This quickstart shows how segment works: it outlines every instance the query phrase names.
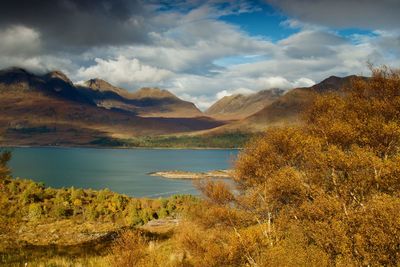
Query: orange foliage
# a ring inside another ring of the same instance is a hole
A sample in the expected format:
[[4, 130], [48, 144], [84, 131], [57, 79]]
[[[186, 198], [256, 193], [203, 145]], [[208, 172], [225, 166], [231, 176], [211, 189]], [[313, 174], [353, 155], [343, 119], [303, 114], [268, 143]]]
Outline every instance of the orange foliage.
[[[205, 184], [201, 187], [207, 199], [207, 209], [195, 212], [193, 228], [200, 227], [200, 221], [207, 221], [211, 229], [204, 229], [203, 242], [217, 244], [221, 242], [226, 245], [201, 251], [188, 245], [186, 249], [197, 251], [195, 259], [228, 259], [223, 266], [311, 266], [325, 266], [374, 265], [397, 266], [400, 261], [400, 220], [398, 215], [400, 198], [400, 72], [384, 67], [372, 70], [372, 77], [368, 79], [355, 79], [349, 88], [340, 91], [319, 95], [303, 116], [305, 123], [300, 126], [269, 129], [263, 137], [253, 141], [239, 156], [236, 166], [234, 179], [238, 186], [237, 191], [227, 192], [228, 188], [218, 183]], [[236, 252], [243, 256], [231, 261], [226, 253], [237, 242], [243, 242], [244, 247]], [[258, 235], [244, 237], [241, 233], [257, 228]], [[302, 255], [296, 258], [282, 255]], [[217, 209], [219, 215], [212, 213], [212, 209]], [[240, 213], [239, 217], [229, 216]]]
[[234, 190], [220, 182], [207, 182], [199, 185], [206, 199], [190, 209], [186, 219], [172, 239], [187, 256], [178, 266], [399, 266], [400, 262], [400, 144], [400, 71], [383, 68], [373, 69], [371, 78], [354, 80], [350, 87], [338, 92], [320, 94], [304, 115], [304, 124], [293, 127], [281, 127], [268, 130], [263, 137], [251, 142], [240, 155], [236, 163], [234, 179], [238, 187]]

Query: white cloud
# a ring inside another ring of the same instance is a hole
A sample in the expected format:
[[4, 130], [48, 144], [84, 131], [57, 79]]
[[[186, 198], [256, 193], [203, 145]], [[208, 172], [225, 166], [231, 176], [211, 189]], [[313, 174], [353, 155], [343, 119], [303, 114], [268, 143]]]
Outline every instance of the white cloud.
[[208, 95], [199, 95], [195, 96], [185, 93], [181, 94], [178, 94], [178, 98], [179, 97], [188, 101], [195, 103], [196, 105], [199, 109], [204, 111], [205, 110], [209, 107], [215, 102], [215, 98]]
[[296, 87], [309, 87], [314, 85], [315, 83], [314, 81], [308, 78], [306, 78], [302, 77], [304, 78], [299, 78], [298, 80], [294, 81], [293, 86]]
[[216, 96], [219, 100], [220, 99], [226, 96], [229, 96], [233, 94], [227, 91], [228, 90], [224, 90], [219, 92], [216, 94]]
[[255, 91], [250, 89], [241, 87], [242, 88], [237, 88], [233, 90], [223, 90], [217, 93], [216, 95], [216, 99], [220, 99], [226, 96], [230, 96], [236, 94], [241, 94], [246, 95], [250, 94], [255, 93]]
[[155, 84], [171, 76], [173, 73], [167, 70], [158, 68], [143, 64], [137, 58], [129, 59], [123, 56], [119, 56], [115, 59], [106, 60], [99, 58], [95, 58], [96, 65], [93, 65], [86, 68], [83, 67], [78, 70], [77, 76], [82, 79], [101, 78], [118, 85], [124, 84], [151, 83]]
[[258, 78], [256, 82], [261, 86], [267, 88], [284, 88], [286, 89], [291, 87], [292, 85], [288, 80], [280, 76], [274, 76], [270, 77], [262, 77]]

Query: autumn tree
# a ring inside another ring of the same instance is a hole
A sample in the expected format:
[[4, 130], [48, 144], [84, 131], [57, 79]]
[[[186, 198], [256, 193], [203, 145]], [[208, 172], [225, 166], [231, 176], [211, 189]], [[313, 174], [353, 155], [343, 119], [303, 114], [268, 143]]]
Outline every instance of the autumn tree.
[[304, 123], [300, 126], [284, 127], [269, 129], [264, 136], [252, 141], [240, 155], [236, 163], [234, 179], [238, 188], [215, 182], [208, 182], [200, 186], [207, 200], [193, 209], [188, 232], [184, 229], [176, 237], [182, 241], [183, 249], [193, 256], [192, 263], [196, 266], [214, 266], [354, 266], [398, 266], [400, 259], [400, 165], [400, 72], [386, 67], [372, 69], [372, 78], [355, 78], [348, 87], [338, 91], [319, 95], [303, 116]]

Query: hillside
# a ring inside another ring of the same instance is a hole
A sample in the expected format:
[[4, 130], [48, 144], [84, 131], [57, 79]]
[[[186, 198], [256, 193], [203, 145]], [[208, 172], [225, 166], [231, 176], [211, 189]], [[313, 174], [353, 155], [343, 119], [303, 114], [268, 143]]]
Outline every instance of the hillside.
[[134, 113], [140, 116], [145, 117], [195, 117], [202, 116], [201, 111], [192, 103], [180, 99], [170, 92], [166, 90], [162, 90], [158, 88], [142, 88], [135, 92], [129, 92], [125, 89], [116, 87], [101, 79], [92, 79], [85, 82], [83, 86], [79, 86], [78, 89], [81, 93], [91, 99], [99, 106], [108, 109], [118, 109]]
[[[89, 80], [83, 85], [76, 86], [62, 73], [57, 71], [42, 75], [36, 75], [22, 69], [13, 69], [0, 71], [0, 145], [81, 145], [183, 147], [239, 147], [254, 134], [272, 125], [278, 125], [298, 123], [300, 114], [311, 104], [316, 95], [347, 86], [352, 79], [359, 78], [358, 76], [338, 77], [332, 76], [311, 87], [292, 89], [286, 93], [278, 89], [261, 91], [251, 95], [235, 95], [223, 98], [208, 109], [206, 114], [214, 118], [200, 117], [201, 113], [192, 103], [181, 100], [168, 91], [155, 88], [143, 88], [133, 93], [114, 86], [105, 81], [98, 79]], [[232, 122], [223, 124], [222, 120]]]
[[[166, 118], [158, 117], [148, 118], [139, 116], [135, 113], [116, 107], [105, 108], [98, 104], [101, 95], [105, 99], [115, 98], [118, 103], [124, 103], [125, 98], [115, 92], [106, 90], [102, 91], [75, 85], [61, 72], [53, 72], [43, 75], [36, 75], [22, 69], [14, 68], [0, 71], [0, 145], [97, 145], [105, 140], [119, 138], [129, 138], [134, 136], [168, 134], [209, 129], [220, 125], [222, 123], [205, 117], [189, 118]], [[148, 103], [154, 100], [152, 107], [156, 110], [157, 99], [149, 97], [137, 102]], [[144, 94], [139, 91], [139, 95], [143, 96]], [[183, 101], [177, 98], [176, 102]]]
[[353, 79], [364, 78], [359, 76], [352, 75], [350, 76], [342, 77], [332, 76], [310, 87], [296, 88], [291, 90], [258, 112], [245, 119], [245, 123], [252, 124], [263, 124], [265, 125], [271, 123], [294, 123], [298, 121], [300, 113], [310, 106], [316, 95], [327, 92], [340, 90], [340, 89], [350, 85]]
[[214, 103], [210, 108], [205, 111], [205, 115], [206, 114], [212, 117], [220, 119], [233, 120], [242, 119], [247, 117], [259, 111], [268, 105], [281, 96], [284, 92], [284, 90], [278, 89], [270, 89], [268, 90], [263, 90], [256, 93], [247, 95], [239, 94], [235, 94], [230, 96], [226, 96]]
[[263, 131], [270, 126], [293, 124], [299, 123], [301, 113], [309, 107], [317, 95], [329, 92], [330, 91], [336, 91], [347, 86], [350, 86], [353, 79], [368, 79], [365, 77], [350, 75], [352, 76], [342, 77], [332, 76], [311, 87], [294, 88], [279, 96], [273, 101], [257, 112], [245, 118], [211, 129], [201, 131], [193, 134], [197, 136], [212, 136], [233, 133], [237, 134], [240, 133], [244, 134], [247, 133], [255, 134]]

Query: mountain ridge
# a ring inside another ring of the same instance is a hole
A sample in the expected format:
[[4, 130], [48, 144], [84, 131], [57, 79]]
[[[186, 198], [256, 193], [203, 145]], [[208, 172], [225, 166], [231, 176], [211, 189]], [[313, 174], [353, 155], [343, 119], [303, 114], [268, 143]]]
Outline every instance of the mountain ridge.
[[133, 92], [127, 90], [113, 85], [101, 79], [95, 78], [87, 81], [81, 86], [79, 86], [79, 90], [84, 94], [92, 98], [97, 105], [108, 109], [115, 108], [134, 113], [140, 116], [147, 117], [194, 117], [203, 116], [202, 112], [192, 103], [179, 98], [170, 92], [162, 89], [145, 87]]
[[271, 89], [262, 90], [255, 93], [246, 95], [242, 94], [234, 94], [229, 96], [225, 96], [216, 102], [205, 111], [205, 114], [215, 118], [222, 119], [242, 119], [251, 115], [262, 109], [262, 108], [271, 103], [285, 92], [284, 90], [276, 88]]
[[[99, 98], [115, 100], [119, 104], [133, 105], [129, 103], [122, 103], [127, 99], [113, 92], [101, 92], [85, 87], [73, 85], [67, 77], [60, 72], [52, 72], [42, 75], [34, 74], [23, 69], [0, 70], [0, 145], [89, 145], [99, 139], [128, 139], [137, 136], [171, 134], [209, 129], [221, 125], [221, 122], [200, 115], [195, 117], [166, 117], [156, 116], [150, 117], [142, 116], [133, 110], [124, 109], [114, 105], [105, 108], [98, 103]], [[149, 98], [136, 101], [143, 106], [136, 107], [145, 109], [144, 105], [149, 104]], [[157, 106], [159, 99], [151, 103], [153, 108]], [[185, 101], [176, 98], [175, 103], [180, 101], [187, 105]], [[166, 113], [161, 110], [160, 114]]]
[[37, 75], [20, 68], [16, 68], [6, 71], [0, 69], [0, 144], [31, 145], [43, 145], [56, 144], [75, 145], [100, 144], [105, 140], [128, 140], [133, 137], [166, 135], [174, 136], [183, 140], [189, 136], [202, 136], [204, 140], [217, 136], [233, 133], [257, 133], [275, 125], [300, 123], [300, 115], [310, 104], [316, 95], [338, 90], [351, 84], [351, 80], [369, 78], [354, 75], [343, 77], [331, 76], [310, 87], [297, 88], [287, 91], [277, 89], [260, 91], [249, 96], [235, 95], [225, 97], [218, 101], [203, 114], [191, 103], [180, 99], [168, 91], [157, 88], [142, 88], [135, 92], [114, 86], [102, 79], [91, 79], [83, 85], [74, 85], [63, 72], [55, 71], [42, 75]]

